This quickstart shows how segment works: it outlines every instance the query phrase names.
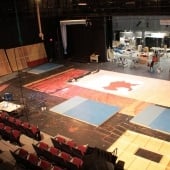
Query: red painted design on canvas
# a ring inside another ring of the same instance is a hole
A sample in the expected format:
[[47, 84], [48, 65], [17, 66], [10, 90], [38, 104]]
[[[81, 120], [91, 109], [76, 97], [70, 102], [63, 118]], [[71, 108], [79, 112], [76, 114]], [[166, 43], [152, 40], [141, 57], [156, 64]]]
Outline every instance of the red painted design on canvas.
[[121, 87], [126, 88], [127, 88], [129, 92], [130, 91], [132, 90], [132, 86], [135, 86], [139, 84], [134, 84], [123, 81], [115, 81], [117, 82], [112, 82], [106, 87], [104, 87], [105, 89], [110, 90], [117, 90], [119, 88], [123, 88]]

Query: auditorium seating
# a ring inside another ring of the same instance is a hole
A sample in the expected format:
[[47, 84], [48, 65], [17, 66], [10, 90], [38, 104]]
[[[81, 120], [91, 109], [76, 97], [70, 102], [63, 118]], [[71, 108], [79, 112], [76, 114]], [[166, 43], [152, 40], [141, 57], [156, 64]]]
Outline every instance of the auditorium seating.
[[[38, 127], [29, 123], [30, 122], [24, 122], [19, 119], [13, 117], [7, 114], [9, 113], [6, 112], [1, 112], [0, 115], [0, 122], [1, 122], [10, 127], [19, 131], [23, 134], [36, 140], [39, 141], [41, 140], [41, 136], [40, 131]], [[14, 134], [16, 134], [16, 131], [14, 131]]]
[[86, 145], [80, 145], [75, 142], [71, 139], [66, 137], [59, 134], [53, 138], [51, 138], [52, 142], [55, 147], [60, 149], [68, 153], [69, 153], [74, 156], [81, 158], [83, 158], [83, 157], [86, 153], [88, 146]]
[[18, 163], [25, 167], [25, 169], [32, 170], [82, 170], [88, 163], [86, 158], [90, 155], [94, 156], [96, 160], [97, 159], [104, 160], [111, 163], [116, 167], [121, 167], [117, 166], [116, 159], [117, 161], [117, 156], [111, 153], [106, 151], [99, 148], [94, 147], [94, 148], [87, 145], [81, 145], [77, 143], [72, 139], [59, 134], [54, 137], [50, 138], [52, 142], [53, 146], [50, 146], [46, 143], [42, 141], [38, 141], [39, 139], [34, 136], [37, 132], [38, 128], [36, 126], [32, 125], [28, 122], [24, 122], [19, 119], [12, 117], [4, 112], [0, 112], [0, 134], [2, 137], [4, 139], [17, 144], [22, 147], [19, 139], [22, 133], [28, 136], [32, 136], [34, 139], [38, 139], [36, 144], [34, 142], [32, 145], [36, 153], [30, 153], [22, 148], [19, 148], [15, 151], [10, 151], [17, 163]]
[[11, 151], [10, 149], [10, 152], [14, 158], [16, 162], [16, 164], [19, 164], [19, 166], [26, 167], [27, 163], [27, 158], [29, 153], [27, 153], [29, 152], [24, 149], [20, 148], [16, 149], [15, 151]]
[[10, 152], [16, 161], [17, 165], [24, 167], [24, 169], [31, 170], [67, 170], [63, 168], [56, 165], [54, 165], [50, 162], [39, 157], [35, 154], [34, 153], [30, 153], [26, 150], [22, 148], [19, 148], [14, 151], [9, 150], [11, 151]]
[[12, 143], [16, 144], [20, 146], [21, 146], [20, 140], [21, 132], [12, 128], [13, 127], [8, 126], [3, 123], [0, 123], [0, 134], [2, 138], [3, 139], [11, 142]]
[[70, 159], [67, 163], [67, 168], [71, 170], [80, 170], [82, 168], [83, 164], [83, 160], [77, 157], [72, 157], [72, 159]]
[[70, 154], [59, 149], [52, 146], [47, 146], [49, 145], [43, 142], [39, 142], [36, 144], [32, 144], [36, 152], [39, 157], [44, 157], [42, 158], [46, 159], [54, 164], [61, 166], [59, 167], [67, 168], [69, 170], [80, 170], [82, 168], [83, 164], [83, 160], [77, 157], [75, 157]]
[[40, 157], [42, 157], [50, 161], [50, 162], [54, 162], [53, 163], [62, 167], [66, 167], [66, 165], [64, 160], [60, 155], [59, 156], [60, 152], [57, 148], [51, 147], [49, 147], [46, 143], [42, 142], [37, 143], [36, 145], [34, 144], [32, 144], [33, 147], [36, 152], [36, 154]]
[[24, 134], [38, 141], [42, 140], [41, 139], [40, 131], [39, 128], [33, 125], [28, 123], [29, 122], [23, 122], [22, 124], [23, 132]]

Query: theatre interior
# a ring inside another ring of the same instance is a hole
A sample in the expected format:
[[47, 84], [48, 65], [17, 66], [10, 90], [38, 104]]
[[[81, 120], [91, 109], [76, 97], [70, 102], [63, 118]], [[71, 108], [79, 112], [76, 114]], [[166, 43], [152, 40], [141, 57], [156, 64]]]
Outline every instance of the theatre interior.
[[170, 1], [166, 0], [21, 0], [1, 0], [0, 5], [0, 169], [5, 170], [170, 170], [170, 46]]

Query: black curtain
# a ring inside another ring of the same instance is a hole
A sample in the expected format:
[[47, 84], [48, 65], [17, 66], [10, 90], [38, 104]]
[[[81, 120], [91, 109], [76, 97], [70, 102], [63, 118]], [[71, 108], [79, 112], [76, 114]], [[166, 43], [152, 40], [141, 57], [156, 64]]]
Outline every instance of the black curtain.
[[107, 48], [112, 48], [113, 35], [112, 22], [112, 17], [110, 16], [108, 17], [106, 17], [106, 44]]

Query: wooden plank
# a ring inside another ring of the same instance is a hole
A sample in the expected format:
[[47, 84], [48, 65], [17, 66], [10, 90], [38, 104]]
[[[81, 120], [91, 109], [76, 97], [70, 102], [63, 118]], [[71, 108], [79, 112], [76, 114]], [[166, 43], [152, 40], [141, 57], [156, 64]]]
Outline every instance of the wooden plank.
[[28, 53], [28, 60], [26, 61], [30, 62], [45, 58], [47, 58], [47, 56], [44, 45], [43, 43], [36, 43], [38, 44], [34, 44], [27, 46], [25, 46], [23, 47], [25, 52]]
[[8, 58], [9, 61], [12, 68], [12, 72], [13, 71], [21, 70], [28, 67], [26, 57], [25, 57], [23, 52], [22, 51], [22, 47], [16, 47], [18, 48], [14, 48], [8, 49], [6, 50]]
[[28, 57], [27, 63], [29, 67], [33, 67], [47, 62], [48, 61], [46, 52], [45, 47], [43, 43], [36, 43], [38, 44], [28, 45], [30, 46], [25, 46], [24, 49], [25, 52], [29, 52]]
[[6, 55], [4, 49], [0, 49], [0, 76], [6, 75], [11, 73], [12, 71], [9, 63]]

